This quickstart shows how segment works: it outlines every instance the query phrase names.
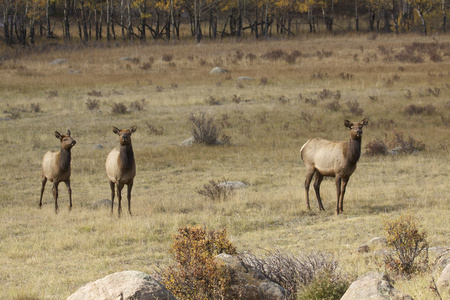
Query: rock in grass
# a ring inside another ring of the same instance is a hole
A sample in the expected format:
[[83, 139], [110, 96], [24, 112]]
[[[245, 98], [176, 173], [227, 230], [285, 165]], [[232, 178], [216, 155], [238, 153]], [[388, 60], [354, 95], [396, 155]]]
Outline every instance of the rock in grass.
[[436, 283], [438, 290], [447, 291], [445, 292], [450, 292], [450, 264], [448, 264], [444, 269], [438, 279]]
[[79, 289], [66, 300], [94, 300], [103, 299], [144, 300], [155, 300], [159, 299], [176, 300], [176, 298], [161, 284], [155, 280], [149, 275], [145, 273], [137, 271], [125, 271], [114, 273], [96, 281], [87, 284]]
[[413, 298], [397, 290], [392, 286], [388, 277], [386, 274], [375, 272], [370, 272], [366, 274], [359, 277], [356, 281], [351, 284], [349, 288], [340, 300], [349, 300], [364, 299], [381, 300], [391, 299], [400, 300], [413, 300]]
[[60, 59], [55, 59], [54, 61], [50, 62], [50, 65], [57, 65], [67, 63], [67, 61], [68, 60], [64, 59], [58, 58]]
[[242, 182], [238, 181], [225, 181], [223, 182], [218, 184], [218, 186], [227, 188], [228, 189], [232, 190], [244, 188], [248, 187], [248, 185]]
[[219, 74], [228, 73], [228, 71], [219, 67], [214, 67], [210, 72], [210, 74]]

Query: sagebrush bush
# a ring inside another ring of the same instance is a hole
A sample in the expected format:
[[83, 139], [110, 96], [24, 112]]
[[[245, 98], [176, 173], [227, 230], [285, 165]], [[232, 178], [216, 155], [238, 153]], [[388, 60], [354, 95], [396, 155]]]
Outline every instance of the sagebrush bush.
[[86, 103], [85, 103], [88, 110], [98, 110], [100, 107], [100, 101], [96, 99], [87, 99]]
[[388, 153], [388, 149], [386, 144], [383, 140], [379, 139], [375, 139], [375, 140], [369, 142], [366, 146], [366, 150], [365, 154], [369, 156], [374, 156], [385, 155]]
[[436, 107], [435, 106], [431, 104], [423, 105], [423, 106], [411, 104], [405, 108], [405, 114], [411, 116], [415, 115], [426, 114], [431, 115], [435, 113], [436, 109]]
[[324, 299], [329, 300], [337, 300], [341, 299], [351, 284], [346, 280], [342, 280], [327, 272], [324, 272], [316, 277], [309, 285], [303, 288], [299, 295], [298, 300], [320, 300]]
[[410, 136], [406, 140], [405, 137], [404, 139], [403, 132], [396, 130], [394, 130], [394, 135], [391, 141], [388, 143], [390, 147], [395, 148], [401, 148], [398, 152], [402, 153], [409, 154], [419, 151], [421, 151], [425, 150], [425, 146], [426, 145], [421, 142]]
[[232, 194], [233, 190], [225, 184], [221, 184], [223, 183], [229, 181], [225, 179], [221, 181], [210, 180], [209, 183], [204, 185], [202, 189], [198, 189], [195, 191], [199, 194], [209, 198], [212, 200], [221, 200], [219, 199], [225, 200], [228, 196]]
[[418, 231], [416, 220], [409, 214], [405, 214], [393, 219], [384, 221], [384, 229], [386, 233], [387, 245], [393, 250], [393, 254], [389, 253], [385, 255], [384, 262], [387, 269], [403, 275], [408, 275], [426, 269], [428, 266], [428, 243], [426, 239], [427, 236], [426, 231]]
[[200, 113], [197, 117], [192, 113], [189, 119], [192, 124], [192, 134], [196, 143], [200, 143], [208, 145], [213, 145], [217, 144], [218, 138], [220, 134], [220, 129], [214, 124], [214, 120], [210, 117], [206, 117], [205, 113]]
[[114, 103], [112, 107], [112, 113], [115, 114], [123, 114], [127, 113], [127, 107], [122, 103]]
[[225, 299], [231, 299], [227, 294], [232, 280], [231, 275], [228, 270], [215, 259], [218, 254], [223, 253], [232, 255], [237, 253], [236, 249], [228, 239], [225, 227], [218, 230], [208, 230], [199, 226], [189, 226], [178, 229], [178, 234], [173, 235], [173, 242], [170, 254], [175, 261], [165, 269], [160, 272], [165, 286], [176, 297], [181, 300], [187, 299], [194, 300]]
[[338, 263], [332, 255], [318, 252], [309, 255], [295, 256], [277, 251], [273, 253], [269, 251], [266, 257], [260, 258], [248, 253], [240, 254], [240, 258], [244, 263], [253, 267], [259, 271], [271, 280], [279, 284], [288, 291], [293, 296], [299, 295], [303, 289], [307, 287], [317, 278], [326, 273], [330, 282], [337, 283], [342, 281], [347, 282], [344, 276], [339, 272]]

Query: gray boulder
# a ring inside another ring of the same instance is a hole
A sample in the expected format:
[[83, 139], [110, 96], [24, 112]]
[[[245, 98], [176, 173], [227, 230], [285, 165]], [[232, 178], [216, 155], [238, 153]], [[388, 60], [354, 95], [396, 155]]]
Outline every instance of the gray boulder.
[[357, 251], [359, 252], [357, 253], [367, 253], [374, 250], [375, 249], [379, 249], [387, 246], [387, 242], [386, 238], [382, 237], [376, 237], [374, 238], [362, 245], [358, 247]]
[[436, 282], [436, 285], [439, 291], [444, 291], [450, 293], [450, 264], [448, 264], [444, 269]]
[[248, 185], [242, 182], [238, 181], [225, 181], [223, 182], [218, 184], [219, 187], [223, 187], [231, 190], [240, 189], [248, 187]]
[[176, 300], [176, 298], [161, 284], [145, 273], [137, 271], [124, 271], [112, 274], [93, 282], [87, 284], [70, 296], [69, 296], [67, 300], [100, 300], [104, 299], [113, 300], [132, 300], [155, 300], [159, 299]]
[[256, 270], [252, 267], [243, 263], [238, 257], [222, 253], [215, 257], [217, 259], [224, 263], [226, 268], [233, 274], [233, 282], [230, 288], [230, 293], [232, 297], [236, 299], [257, 300], [269, 300], [286, 299], [290, 293], [281, 286], [265, 277], [262, 273]]
[[67, 63], [67, 60], [65, 59], [63, 59], [59, 58], [61, 59], [56, 59], [51, 62], [50, 61], [50, 65], [57, 65]]
[[359, 277], [356, 281], [351, 284], [349, 288], [340, 300], [358, 300], [362, 299], [381, 300], [412, 300], [413, 298], [397, 290], [392, 286], [388, 277], [386, 274], [375, 272], [370, 272], [366, 274]]
[[219, 67], [214, 67], [210, 72], [210, 74], [219, 74], [228, 73], [228, 71]]

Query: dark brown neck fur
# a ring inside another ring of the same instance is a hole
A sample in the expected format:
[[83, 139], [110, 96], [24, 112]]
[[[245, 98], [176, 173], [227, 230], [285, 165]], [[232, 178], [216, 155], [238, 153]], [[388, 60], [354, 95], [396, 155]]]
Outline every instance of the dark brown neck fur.
[[131, 144], [127, 144], [129, 145], [121, 145], [120, 147], [120, 151], [119, 158], [121, 166], [126, 169], [134, 167], [135, 163], [134, 158], [134, 154], [133, 149]]
[[352, 164], [356, 164], [358, 161], [360, 157], [361, 151], [361, 139], [354, 139], [350, 138], [350, 142], [349, 140], [348, 145], [347, 155], [348, 163]]
[[59, 164], [62, 170], [66, 170], [70, 169], [71, 157], [71, 152], [69, 148], [69, 150], [63, 149], [60, 150], [59, 160]]

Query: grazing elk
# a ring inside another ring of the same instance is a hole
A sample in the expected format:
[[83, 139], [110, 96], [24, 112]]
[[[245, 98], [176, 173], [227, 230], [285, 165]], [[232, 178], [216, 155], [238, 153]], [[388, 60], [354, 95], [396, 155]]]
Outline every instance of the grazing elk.
[[115, 185], [117, 185], [118, 203], [118, 214], [121, 215], [121, 192], [125, 184], [127, 185], [128, 210], [131, 216], [131, 192], [136, 171], [136, 165], [131, 140], [131, 135], [137, 130], [137, 126], [133, 126], [129, 129], [119, 129], [113, 126], [113, 132], [119, 136], [119, 140], [120, 146], [112, 150], [108, 155], [106, 161], [106, 172], [109, 180], [111, 191], [111, 213], [113, 213], [114, 200], [115, 194]]
[[59, 132], [55, 131], [55, 135], [61, 142], [59, 151], [49, 151], [44, 155], [42, 163], [42, 172], [41, 179], [42, 183], [39, 206], [41, 209], [42, 205], [42, 200], [45, 187], [47, 180], [53, 181], [53, 187], [52, 187], [55, 204], [55, 212], [59, 211], [57, 202], [58, 196], [58, 186], [60, 182], [65, 182], [68, 189], [70, 205], [68, 209], [72, 209], [72, 191], [70, 186], [71, 164], [71, 148], [77, 143], [71, 136], [70, 130], [69, 129], [65, 135], [61, 135]]
[[362, 127], [368, 124], [368, 119], [364, 118], [361, 122], [352, 122], [345, 120], [344, 124], [350, 131], [350, 140], [347, 142], [340, 142], [330, 141], [318, 138], [314, 138], [307, 141], [300, 150], [302, 159], [306, 168], [306, 178], [305, 182], [306, 202], [308, 209], [310, 209], [309, 200], [309, 188], [313, 175], [316, 175], [314, 187], [320, 210], [324, 210], [320, 194], [320, 185], [324, 176], [335, 177], [336, 188], [337, 192], [337, 199], [336, 214], [343, 212], [343, 203], [346, 187], [350, 177], [354, 172], [361, 153], [361, 149]]

